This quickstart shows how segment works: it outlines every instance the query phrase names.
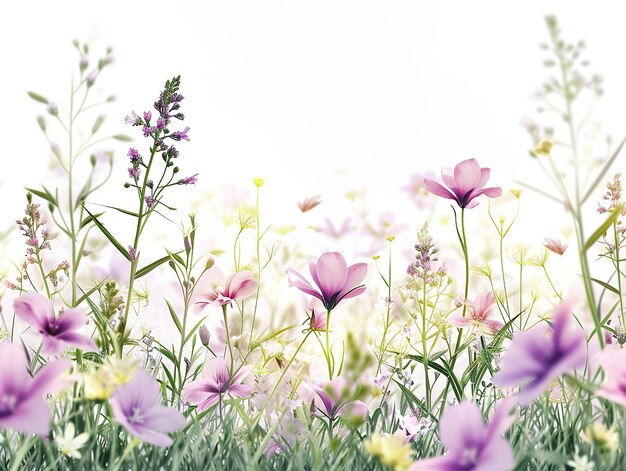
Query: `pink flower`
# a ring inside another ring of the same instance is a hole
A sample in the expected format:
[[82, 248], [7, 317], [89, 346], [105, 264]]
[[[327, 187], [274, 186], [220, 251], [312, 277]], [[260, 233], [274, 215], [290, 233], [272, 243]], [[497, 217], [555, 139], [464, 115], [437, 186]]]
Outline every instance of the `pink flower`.
[[57, 381], [58, 377], [71, 367], [71, 363], [66, 359], [50, 362], [33, 377], [28, 374], [28, 365], [23, 351], [20, 346], [7, 342], [1, 342], [0, 347], [0, 428], [10, 429], [26, 433], [47, 436], [49, 431], [50, 416], [49, 408], [42, 396], [57, 392], [61, 383]]
[[415, 173], [410, 176], [408, 185], [402, 188], [403, 191], [407, 193], [414, 203], [419, 208], [425, 208], [428, 204], [428, 199], [424, 197], [428, 194], [424, 186], [424, 178], [434, 178], [434, 175], [430, 170], [424, 174]]
[[604, 370], [605, 374], [605, 380], [596, 393], [598, 396], [603, 397], [615, 403], [626, 406], [626, 350], [621, 349], [617, 350], [607, 350], [600, 354], [600, 364]]
[[220, 289], [215, 289], [210, 293], [203, 296], [208, 301], [198, 301], [197, 304], [205, 308], [208, 304], [225, 305], [237, 300], [247, 298], [255, 293], [258, 283], [255, 279], [253, 273], [249, 270], [242, 270], [232, 274], [227, 279], [224, 288]]
[[186, 386], [184, 390], [185, 401], [191, 404], [196, 405], [199, 412], [204, 411], [219, 401], [222, 394], [226, 394], [241, 398], [247, 398], [251, 393], [251, 388], [247, 385], [241, 383], [251, 370], [250, 366], [243, 366], [231, 379], [231, 374], [227, 361], [223, 358], [220, 357], [209, 360], [206, 364], [203, 374], [204, 378], [193, 381]]
[[483, 194], [492, 198], [501, 196], [502, 192], [501, 188], [497, 187], [484, 188], [489, 178], [490, 172], [490, 168], [481, 168], [475, 159], [469, 159], [459, 163], [455, 167], [453, 172], [450, 168], [444, 167], [441, 172], [442, 180], [449, 190], [440, 184], [429, 178], [424, 178], [424, 187], [431, 193], [441, 197], [454, 200], [462, 208], [473, 208], [479, 203], [473, 200]]
[[492, 292], [489, 292], [482, 295], [478, 296], [474, 302], [467, 301], [466, 304], [468, 308], [467, 316], [463, 317], [460, 313], [454, 314], [448, 317], [447, 321], [451, 324], [458, 327], [467, 327], [474, 326], [478, 329], [479, 333], [486, 333], [494, 336], [503, 326], [501, 322], [491, 319], [493, 312], [493, 306], [496, 301]]
[[554, 253], [559, 255], [563, 255], [569, 245], [557, 240], [549, 238], [545, 238], [544, 241], [545, 241], [544, 246]]
[[551, 326], [544, 324], [538, 325], [527, 331], [518, 333], [514, 337], [511, 345], [502, 360], [501, 370], [493, 378], [493, 383], [500, 387], [509, 387], [521, 385], [519, 400], [521, 405], [528, 405], [547, 388], [553, 379], [585, 365], [587, 357], [587, 343], [584, 331], [571, 322], [571, 313], [569, 304], [563, 303], [558, 309]]
[[52, 355], [58, 355], [67, 347], [71, 346], [87, 351], [97, 351], [96, 344], [88, 337], [75, 331], [88, 322], [88, 317], [76, 309], [70, 309], [65, 311], [56, 319], [52, 304], [48, 299], [38, 293], [27, 293], [14, 301], [14, 310], [17, 316], [25, 322], [39, 330], [43, 340], [42, 352]]
[[309, 197], [305, 197], [303, 201], [297, 203], [298, 208], [300, 209], [302, 213], [310, 211], [321, 203], [320, 194]]
[[310, 262], [309, 267], [312, 278], [319, 289], [315, 289], [303, 276], [291, 268], [287, 269], [289, 285], [297, 288], [304, 292], [321, 300], [327, 310], [332, 310], [344, 299], [355, 297], [363, 293], [366, 289], [362, 283], [367, 273], [367, 263], [358, 263], [348, 267], [344, 257], [339, 252], [326, 252], [320, 256], [317, 262]]
[[145, 442], [161, 447], [168, 447], [174, 442], [166, 433], [178, 431], [186, 425], [186, 418], [179, 412], [161, 405], [161, 392], [158, 382], [146, 372], [140, 369], [129, 382], [117, 388], [110, 401], [115, 419], [125, 427], [128, 432]]
[[515, 464], [513, 452], [511, 446], [502, 436], [512, 423], [514, 419], [508, 415], [515, 403], [516, 397], [511, 397], [504, 400], [497, 406], [489, 424], [485, 424], [481, 410], [475, 403], [466, 401], [453, 408], [449, 408], [444, 411], [439, 424], [439, 432], [440, 440], [447, 449], [447, 455], [419, 461], [410, 466], [409, 471], [505, 471], [513, 469]]

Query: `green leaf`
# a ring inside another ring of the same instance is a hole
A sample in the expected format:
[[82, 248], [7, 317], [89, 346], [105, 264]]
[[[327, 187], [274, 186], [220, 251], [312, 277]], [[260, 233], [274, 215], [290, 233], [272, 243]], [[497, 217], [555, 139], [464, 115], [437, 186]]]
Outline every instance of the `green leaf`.
[[113, 206], [105, 205], [106, 204], [90, 203], [97, 206], [106, 207], [106, 208], [115, 210], [127, 215], [133, 216], [134, 217], [138, 217], [138, 214], [134, 212], [121, 208]]
[[184, 340], [182, 346], [186, 345], [189, 340], [199, 327], [206, 318], [206, 316], [205, 316], [195, 325], [187, 335]]
[[36, 101], [44, 104], [48, 104], [49, 102], [46, 98], [34, 92], [30, 91], [26, 93], [32, 98], [32, 99]]
[[616, 288], [612, 286], [607, 283], [595, 278], [589, 278], [593, 281], [608, 290], [619, 296], [620, 292]]
[[[145, 266], [137, 271], [135, 275], [136, 279], [146, 275], [164, 263], [170, 260], [170, 255], [167, 255]], [[180, 250], [177, 254], [182, 252]]]
[[105, 213], [103, 212], [99, 213], [95, 214], [97, 215], [89, 215], [81, 221], [79, 228], [79, 230], [81, 230], [91, 222], [93, 221], [93, 217], [99, 217], [103, 215]]
[[619, 218], [623, 205], [619, 205], [613, 209], [609, 216], [588, 239], [585, 244], [583, 248], [583, 252], [587, 252], [597, 241], [601, 237], [606, 233], [611, 225]]
[[42, 186], [44, 190], [45, 191], [38, 190], [31, 188], [25, 188], [27, 191], [47, 201], [53, 205], [53, 206], [58, 207], [58, 203], [57, 199], [53, 196], [45, 186]]
[[113, 136], [113, 139], [123, 142], [131, 142], [133, 139], [130, 137], [126, 135], [122, 134], [117, 134]]
[[91, 132], [93, 134], [95, 134], [100, 128], [104, 121], [105, 117], [104, 115], [99, 115], [101, 116], [98, 116], [92, 127]]
[[132, 261], [129, 253], [127, 249], [125, 249], [122, 245], [105, 227], [98, 219], [96, 216], [89, 212], [83, 203], [82, 206], [88, 214], [91, 216], [94, 223], [107, 238], [118, 250], [128, 261]]
[[177, 315], [172, 306], [168, 300], [165, 300], [167, 304], [170, 315], [176, 326], [180, 334], [183, 335], [183, 330], [182, 325], [181, 325]]

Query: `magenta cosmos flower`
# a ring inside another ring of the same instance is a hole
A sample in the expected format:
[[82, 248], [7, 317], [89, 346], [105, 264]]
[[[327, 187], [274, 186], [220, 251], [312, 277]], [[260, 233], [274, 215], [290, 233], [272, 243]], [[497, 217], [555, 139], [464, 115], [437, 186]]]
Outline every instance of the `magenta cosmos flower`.
[[185, 400], [189, 403], [197, 406], [197, 411], [204, 411], [219, 401], [222, 394], [228, 394], [235, 397], [244, 398], [248, 397], [251, 393], [251, 389], [248, 385], [240, 384], [251, 370], [250, 366], [243, 366], [231, 379], [231, 373], [228, 364], [224, 358], [219, 357], [208, 361], [204, 369], [203, 378], [193, 381], [186, 386], [184, 392]]
[[308, 294], [320, 299], [327, 310], [332, 310], [344, 299], [355, 297], [363, 293], [366, 289], [362, 283], [367, 273], [367, 263], [354, 264], [348, 268], [345, 258], [339, 252], [326, 252], [320, 256], [317, 262], [310, 262], [309, 267], [311, 275], [318, 289], [314, 288], [303, 276], [291, 268], [287, 269], [289, 285], [295, 287]]
[[0, 346], [0, 427], [17, 431], [47, 436], [49, 431], [50, 417], [49, 407], [44, 400], [43, 396], [57, 391], [62, 384], [56, 379], [71, 367], [71, 363], [65, 359], [52, 362], [43, 368], [32, 378], [28, 372], [28, 365], [23, 351], [20, 346], [4, 341]]
[[443, 168], [441, 173], [442, 179], [447, 188], [429, 178], [424, 178], [424, 187], [431, 193], [441, 197], [454, 200], [462, 208], [474, 208], [479, 202], [473, 200], [483, 194], [492, 198], [501, 196], [502, 192], [501, 188], [497, 187], [492, 187], [484, 188], [490, 176], [490, 169], [480, 167], [476, 159], [468, 159], [457, 164], [453, 170], [446, 167]]
[[410, 467], [408, 471], [506, 471], [514, 468], [515, 463], [512, 449], [510, 445], [502, 436], [514, 420], [509, 414], [515, 403], [516, 398], [512, 397], [504, 400], [497, 406], [489, 424], [485, 424], [481, 410], [475, 403], [466, 401], [453, 408], [449, 408], [444, 411], [439, 424], [439, 434], [442, 444], [448, 449], [445, 456], [418, 461]]
[[209, 304], [220, 305], [220, 306], [228, 304], [239, 299], [244, 299], [255, 293], [258, 283], [254, 277], [253, 273], [249, 270], [242, 270], [230, 275], [227, 279], [224, 287], [215, 289], [211, 293], [204, 295], [205, 301], [199, 301], [195, 303], [205, 307]]
[[552, 326], [544, 324], [538, 325], [527, 331], [516, 334], [511, 345], [502, 360], [501, 371], [494, 375], [493, 380], [494, 384], [501, 387], [509, 387], [521, 385], [519, 396], [520, 405], [528, 405], [543, 392], [553, 379], [585, 365], [587, 357], [587, 346], [585, 332], [571, 322], [571, 312], [569, 304], [563, 303], [558, 309], [552, 322]]
[[124, 426], [129, 433], [145, 442], [161, 447], [168, 447], [174, 442], [166, 433], [174, 432], [186, 426], [186, 418], [177, 411], [161, 405], [161, 390], [158, 383], [153, 377], [143, 370], [139, 369], [135, 373], [132, 379], [127, 383], [117, 388], [110, 401], [115, 419]]
[[88, 337], [75, 331], [87, 324], [88, 317], [76, 309], [70, 309], [63, 312], [59, 317], [55, 317], [52, 303], [42, 295], [35, 293], [27, 293], [13, 302], [14, 310], [17, 316], [40, 332], [43, 342], [42, 351], [47, 354], [56, 355], [62, 353], [65, 347], [75, 347], [87, 351], [98, 351], [95, 343]]
[[477, 297], [474, 302], [466, 301], [468, 311], [465, 317], [458, 313], [450, 315], [446, 320], [451, 324], [458, 327], [475, 327], [480, 334], [484, 333], [494, 335], [503, 327], [503, 323], [492, 319], [493, 315], [493, 307], [495, 303], [495, 299], [492, 291]]

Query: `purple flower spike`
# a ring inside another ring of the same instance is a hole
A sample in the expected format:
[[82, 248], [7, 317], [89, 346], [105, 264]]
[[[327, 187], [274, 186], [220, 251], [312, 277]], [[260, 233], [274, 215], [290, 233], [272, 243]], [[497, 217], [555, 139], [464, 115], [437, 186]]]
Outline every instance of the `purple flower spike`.
[[409, 471], [505, 471], [513, 469], [515, 464], [513, 452], [511, 446], [502, 436], [514, 420], [509, 414], [516, 401], [516, 397], [511, 397], [504, 400], [497, 406], [489, 424], [485, 424], [481, 410], [475, 403], [466, 401], [453, 408], [449, 408], [444, 411], [439, 424], [439, 436], [448, 453], [444, 456], [419, 461], [410, 466]]
[[67, 347], [75, 347], [87, 351], [97, 351], [96, 344], [88, 337], [75, 331], [88, 322], [88, 317], [76, 309], [70, 309], [63, 312], [57, 319], [51, 302], [42, 295], [35, 293], [28, 293], [14, 301], [14, 310], [17, 316], [25, 322], [39, 330], [43, 341], [42, 352], [52, 355], [58, 355]]
[[71, 367], [71, 363], [65, 359], [52, 362], [43, 368], [33, 377], [29, 375], [27, 362], [23, 350], [17, 345], [3, 341], [0, 345], [0, 396], [0, 428], [10, 429], [26, 433], [47, 436], [49, 431], [50, 417], [49, 408], [42, 396], [58, 391], [60, 384], [56, 379]]
[[224, 358], [218, 357], [207, 362], [203, 374], [204, 378], [193, 381], [186, 386], [184, 392], [185, 401], [196, 406], [198, 412], [204, 411], [218, 402], [223, 393], [234, 397], [245, 398], [251, 394], [251, 388], [247, 385], [241, 383], [251, 370], [251, 367], [247, 366], [242, 367], [231, 379], [231, 374], [228, 363]]
[[186, 425], [186, 418], [177, 411], [161, 405], [161, 392], [158, 382], [146, 372], [140, 369], [136, 371], [132, 380], [118, 388], [110, 400], [115, 419], [125, 427], [128, 432], [145, 442], [161, 447], [168, 447], [174, 442], [166, 433], [178, 431]]
[[552, 327], [544, 324], [536, 326], [525, 332], [518, 333], [503, 358], [501, 370], [492, 378], [495, 385], [502, 387], [509, 387], [521, 385], [519, 396], [520, 405], [528, 405], [543, 392], [553, 379], [585, 365], [587, 357], [587, 347], [585, 333], [579, 328], [571, 323], [570, 305], [564, 302], [558, 309], [553, 321]]
[[462, 208], [472, 208], [478, 205], [478, 201], [472, 201], [482, 194], [492, 198], [501, 196], [502, 192], [501, 188], [497, 187], [484, 188], [490, 176], [490, 169], [480, 167], [476, 159], [468, 159], [457, 164], [453, 170], [449, 168], [443, 168], [441, 174], [443, 182], [449, 189], [429, 178], [424, 178], [423, 185], [429, 192], [438, 196], [454, 200]]
[[310, 262], [309, 267], [312, 278], [319, 289], [315, 289], [303, 276], [291, 268], [287, 269], [289, 285], [297, 288], [304, 292], [321, 300], [327, 310], [332, 310], [344, 299], [352, 298], [363, 293], [366, 289], [362, 283], [367, 273], [367, 263], [354, 264], [348, 268], [345, 258], [339, 252], [326, 252], [320, 256], [317, 262]]

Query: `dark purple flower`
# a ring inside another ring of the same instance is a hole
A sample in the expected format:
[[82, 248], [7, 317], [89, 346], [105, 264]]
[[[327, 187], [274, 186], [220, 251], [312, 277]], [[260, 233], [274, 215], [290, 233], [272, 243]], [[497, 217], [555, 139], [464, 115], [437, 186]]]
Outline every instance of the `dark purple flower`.
[[248, 397], [251, 393], [251, 388], [247, 385], [241, 383], [251, 370], [251, 367], [247, 366], [241, 367], [237, 373], [231, 378], [231, 373], [227, 361], [223, 358], [219, 357], [209, 360], [206, 364], [203, 374], [203, 378], [193, 381], [186, 386], [184, 390], [185, 401], [191, 404], [197, 405], [198, 412], [204, 411], [219, 401], [222, 394], [228, 394], [235, 397], [244, 398]]
[[152, 130], [150, 126], [144, 125], [142, 129], [143, 131], [144, 137], [147, 137], [151, 135]]
[[117, 388], [110, 401], [115, 419], [125, 427], [128, 432], [145, 442], [161, 447], [169, 447], [174, 441], [166, 434], [182, 429], [186, 424], [186, 418], [177, 411], [161, 405], [161, 390], [157, 381], [144, 370], [138, 369], [131, 381]]
[[130, 147], [127, 155], [130, 157], [131, 162], [140, 161], [141, 159], [141, 157], [137, 149], [131, 148]]
[[20, 346], [7, 342], [1, 342], [0, 347], [0, 427], [26, 433], [47, 436], [49, 431], [50, 417], [49, 408], [42, 396], [58, 391], [60, 384], [57, 378], [71, 367], [71, 363], [64, 359], [51, 362], [43, 368], [32, 378], [28, 372], [28, 365], [23, 351]]
[[146, 204], [148, 208], [152, 208], [154, 204], [154, 199], [150, 196], [146, 196], [145, 199]]
[[190, 140], [187, 135], [187, 134], [190, 129], [191, 128], [187, 127], [182, 131], [179, 131], [172, 134], [172, 138], [177, 141], [184, 140], [188, 141]]
[[419, 461], [410, 466], [409, 471], [505, 471], [513, 469], [515, 465], [514, 455], [511, 446], [502, 436], [513, 422], [513, 418], [508, 415], [515, 404], [516, 398], [512, 397], [503, 400], [497, 407], [489, 424], [485, 424], [481, 410], [475, 403], [466, 401], [453, 408], [449, 408], [445, 410], [439, 423], [439, 432], [440, 440], [447, 449], [447, 455]]
[[16, 315], [25, 322], [34, 327], [41, 333], [43, 342], [42, 351], [52, 355], [57, 355], [63, 352], [64, 348], [72, 346], [87, 351], [98, 351], [95, 343], [88, 337], [75, 331], [88, 322], [88, 317], [76, 309], [65, 310], [57, 319], [54, 312], [52, 304], [48, 299], [38, 293], [28, 293], [15, 300], [13, 305]]
[[493, 378], [494, 384], [501, 387], [509, 387], [521, 385], [519, 396], [520, 405], [528, 405], [543, 392], [553, 379], [585, 365], [587, 357], [587, 345], [584, 331], [571, 322], [571, 312], [569, 303], [563, 303], [557, 310], [551, 326], [544, 324], [538, 325], [527, 331], [516, 334], [510, 347], [503, 357], [501, 369]]
[[367, 273], [367, 263], [354, 264], [348, 268], [345, 258], [339, 252], [326, 252], [320, 256], [317, 262], [310, 262], [309, 267], [312, 278], [319, 289], [315, 289], [303, 276], [291, 268], [287, 269], [289, 285], [297, 288], [304, 292], [321, 300], [327, 310], [331, 310], [343, 300], [357, 296], [363, 293], [366, 289], [362, 283]]
[[150, 111], [147, 111], [143, 113], [144, 120], [145, 120], [148, 124], [152, 117], [152, 115]]
[[441, 174], [443, 182], [449, 189], [429, 178], [424, 178], [423, 185], [429, 192], [438, 196], [454, 200], [462, 208], [471, 208], [477, 206], [479, 201], [472, 201], [482, 194], [492, 198], [501, 196], [502, 190], [498, 187], [494, 187], [484, 188], [490, 176], [490, 169], [480, 167], [476, 159], [468, 159], [457, 164], [453, 170], [449, 168], [443, 168]]
[[163, 130], [165, 126], [165, 123], [162, 117], [159, 117], [157, 120], [157, 129], [159, 130]]
[[136, 252], [133, 246], [129, 245], [128, 244], [128, 249], [129, 255], [132, 261], [136, 259]]

